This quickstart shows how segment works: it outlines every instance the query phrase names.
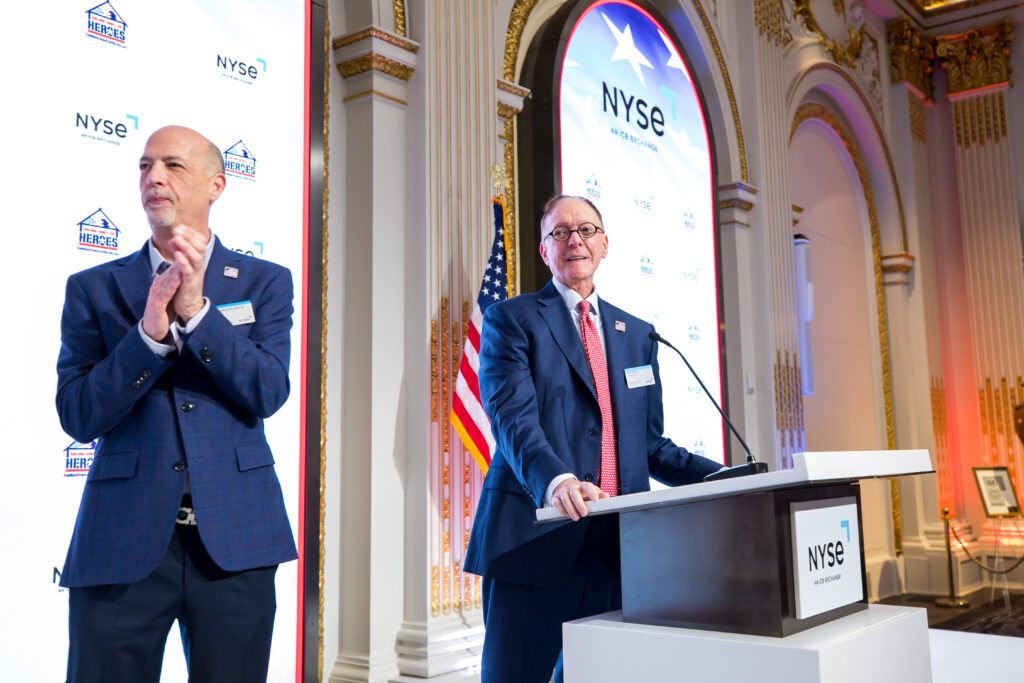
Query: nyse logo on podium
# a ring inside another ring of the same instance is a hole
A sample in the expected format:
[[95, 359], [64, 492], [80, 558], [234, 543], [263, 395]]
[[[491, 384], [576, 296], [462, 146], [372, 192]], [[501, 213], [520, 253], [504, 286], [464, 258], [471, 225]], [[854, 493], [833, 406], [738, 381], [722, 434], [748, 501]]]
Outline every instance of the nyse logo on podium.
[[83, 250], [118, 255], [118, 245], [119, 229], [100, 208], [78, 223], [79, 234], [78, 249]]
[[81, 443], [77, 441], [74, 441], [64, 449], [65, 459], [65, 469], [64, 478], [87, 476], [94, 458], [97, 442], [93, 441], [88, 444]]
[[794, 588], [797, 618], [804, 619], [861, 600], [864, 595], [861, 577], [861, 553], [856, 500], [852, 497], [791, 503], [791, 523], [793, 535]]
[[225, 168], [225, 173], [229, 176], [241, 178], [254, 181], [256, 180], [256, 160], [241, 139], [239, 141], [223, 152]]
[[107, 1], [86, 11], [87, 17], [87, 36], [109, 44], [125, 47], [127, 25], [120, 13]]

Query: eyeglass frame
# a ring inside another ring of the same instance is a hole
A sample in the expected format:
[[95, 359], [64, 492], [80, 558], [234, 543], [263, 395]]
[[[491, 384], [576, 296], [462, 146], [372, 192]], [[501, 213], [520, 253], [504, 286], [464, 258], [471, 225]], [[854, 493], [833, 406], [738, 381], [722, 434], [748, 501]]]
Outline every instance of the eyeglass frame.
[[[604, 228], [589, 221], [584, 221], [577, 225], [577, 227], [571, 229], [565, 225], [557, 225], [542, 238], [542, 241], [550, 236], [554, 241], [561, 242], [568, 242], [574, 232], [578, 234], [581, 240], [587, 240], [595, 236], [600, 232], [605, 232]], [[559, 239], [554, 236], [554, 232], [561, 228], [568, 230], [564, 239]], [[595, 230], [593, 234], [586, 236], [580, 231], [586, 225], [592, 226]]]

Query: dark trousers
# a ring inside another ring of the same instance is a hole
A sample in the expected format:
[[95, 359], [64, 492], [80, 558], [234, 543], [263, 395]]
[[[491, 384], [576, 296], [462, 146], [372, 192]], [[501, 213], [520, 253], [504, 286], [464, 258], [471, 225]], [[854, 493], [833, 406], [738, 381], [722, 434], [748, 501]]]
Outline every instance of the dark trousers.
[[159, 682], [165, 643], [174, 620], [178, 621], [191, 683], [262, 683], [266, 681], [276, 603], [274, 582], [277, 566], [234, 572], [221, 571], [207, 554], [195, 526], [177, 525], [164, 559], [149, 576], [133, 584], [71, 588], [69, 600], [69, 646], [67, 683], [154, 683]]
[[[486, 631], [482, 660], [481, 683], [546, 683], [554, 678], [555, 683], [562, 682], [562, 623], [621, 608], [621, 573], [619, 559], [618, 518], [614, 514], [589, 519], [590, 528], [580, 554], [567, 578], [550, 586], [535, 586], [491, 579], [485, 576], [482, 583], [483, 612]], [[540, 557], [536, 560], [543, 564], [544, 558]]]

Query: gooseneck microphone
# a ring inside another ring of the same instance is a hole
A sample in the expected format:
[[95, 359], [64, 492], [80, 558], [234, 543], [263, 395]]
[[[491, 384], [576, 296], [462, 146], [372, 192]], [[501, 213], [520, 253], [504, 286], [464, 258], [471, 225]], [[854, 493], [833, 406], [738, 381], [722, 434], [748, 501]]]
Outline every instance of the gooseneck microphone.
[[747, 464], [725, 468], [704, 477], [704, 481], [710, 481], [766, 472], [768, 468], [766, 463], [757, 461], [742, 437], [733, 425], [686, 358], [683, 353], [656, 331], [652, 330], [649, 334], [649, 339], [666, 345], [677, 353], [728, 426], [743, 447], [747, 457]]

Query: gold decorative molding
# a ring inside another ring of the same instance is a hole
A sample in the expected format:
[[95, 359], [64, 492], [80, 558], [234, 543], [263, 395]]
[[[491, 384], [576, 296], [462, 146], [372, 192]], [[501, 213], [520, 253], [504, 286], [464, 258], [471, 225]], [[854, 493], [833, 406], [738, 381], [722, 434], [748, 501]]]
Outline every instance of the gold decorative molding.
[[954, 122], [957, 145], [965, 148], [975, 144], [980, 145], [990, 141], [997, 143], [1007, 136], [1006, 104], [1003, 90], [993, 92], [989, 91], [953, 101]]
[[496, 83], [498, 89], [512, 94], [521, 98], [525, 98], [529, 96], [531, 92], [529, 89], [520, 86], [514, 83], [499, 79], [498, 79]]
[[371, 26], [351, 34], [335, 38], [331, 44], [335, 50], [368, 38], [375, 38], [413, 53], [417, 53], [419, 48], [419, 44], [404, 37], [404, 33], [398, 35], [387, 32], [377, 27]]
[[379, 53], [368, 53], [345, 61], [338, 64], [338, 69], [343, 78], [347, 78], [371, 71], [377, 71], [407, 82], [411, 77], [414, 71], [413, 67]]
[[322, 185], [323, 191], [321, 212], [322, 230], [321, 328], [320, 439], [319, 508], [318, 532], [319, 546], [318, 569], [318, 641], [317, 680], [323, 680], [324, 654], [324, 603], [326, 534], [325, 519], [326, 513], [327, 429], [327, 384], [328, 280], [329, 214], [330, 102], [331, 46], [329, 13], [325, 12], [323, 42], [323, 53], [324, 63], [322, 77], [323, 101], [323, 166]]
[[753, 202], [737, 198], [731, 198], [719, 200], [718, 207], [720, 209], [726, 209], [737, 208], [746, 211], [750, 211], [754, 206]]
[[506, 35], [504, 54], [503, 73], [503, 80], [509, 82], [515, 82], [516, 64], [523, 32], [529, 16], [539, 0], [516, 0], [510, 14]]
[[837, 14], [841, 14], [846, 24], [847, 34], [843, 39], [836, 39], [824, 31], [815, 15], [812, 6], [813, 0], [794, 0], [794, 17], [802, 20], [805, 28], [816, 36], [818, 41], [836, 63], [856, 69], [864, 46], [865, 34], [863, 22], [855, 26], [846, 22], [846, 8], [842, 0], [834, 0], [832, 4]]
[[911, 135], [914, 140], [922, 145], [926, 145], [926, 130], [924, 110], [924, 102], [910, 90], [908, 90], [908, 110]]
[[984, 461], [984, 465], [1005, 465], [1009, 463], [998, 461], [999, 442], [1003, 439], [1012, 450], [1015, 442], [1014, 407], [1024, 400], [1024, 380], [1019, 375], [1016, 379], [1016, 385], [1011, 387], [1008, 378], [1004, 376], [995, 381], [990, 377], [985, 377], [984, 386], [979, 389], [979, 399], [982, 433], [989, 438], [990, 452]]
[[693, 4], [700, 18], [717, 61], [729, 101], [736, 136], [740, 163], [741, 177], [742, 183], [750, 183], [748, 165], [742, 126], [737, 103], [731, 80], [723, 54], [712, 24], [703, 7], [701, 0], [694, 0]]
[[802, 373], [795, 353], [776, 349], [776, 361], [773, 368], [775, 399], [776, 428], [780, 436], [781, 455], [783, 468], [793, 467], [792, 455], [806, 447], [802, 381]]
[[886, 23], [891, 84], [906, 82], [915, 88], [923, 99], [930, 100], [933, 94], [931, 75], [933, 70], [932, 63], [935, 57], [935, 47], [933, 39], [924, 34], [919, 28], [912, 26], [909, 17], [901, 17]]
[[401, 36], [407, 36], [405, 1], [403, 0], [393, 0], [395, 29], [395, 33]]
[[781, 0], [754, 0], [754, 19], [760, 35], [765, 36], [778, 46], [785, 46], [793, 39], [786, 26], [785, 10]]
[[394, 102], [404, 106], [408, 106], [406, 101], [388, 94], [375, 89], [368, 89], [345, 97], [341, 100], [344, 104], [354, 100], [372, 96], [377, 96]]
[[940, 507], [955, 507], [955, 500], [954, 479], [948, 444], [948, 423], [946, 401], [946, 394], [942, 377], [931, 376], [930, 381], [930, 388], [931, 410], [934, 444], [933, 453], [936, 473], [939, 502]]
[[949, 94], [953, 95], [1009, 83], [1010, 73], [1010, 59], [1013, 37], [1012, 22], [1007, 19], [992, 26], [977, 30], [972, 29], [963, 34], [937, 38], [936, 54], [940, 61], [940, 66], [947, 71], [949, 80]]
[[910, 273], [913, 269], [914, 257], [907, 253], [902, 253], [882, 256], [882, 269], [883, 273]]
[[[854, 164], [863, 190], [870, 225], [880, 349], [886, 424], [887, 448], [892, 451], [896, 448], [896, 444], [891, 364], [888, 339], [887, 314], [882, 264], [880, 231], [872, 182], [858, 147], [843, 122], [832, 111], [817, 103], [807, 103], [798, 108], [790, 134], [790, 140], [802, 123], [811, 119], [818, 119], [828, 125], [840, 139]], [[900, 511], [900, 497], [897, 483], [894, 478], [891, 483], [894, 542], [897, 554], [902, 554], [902, 531]]]

